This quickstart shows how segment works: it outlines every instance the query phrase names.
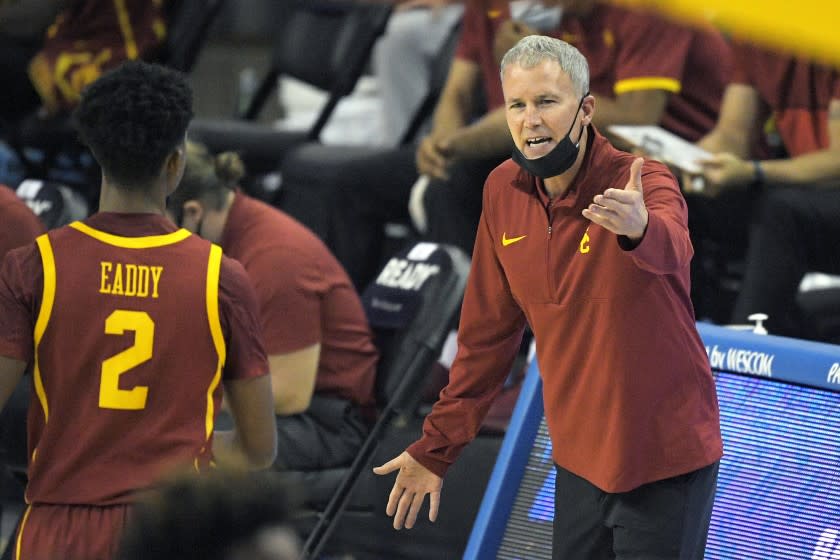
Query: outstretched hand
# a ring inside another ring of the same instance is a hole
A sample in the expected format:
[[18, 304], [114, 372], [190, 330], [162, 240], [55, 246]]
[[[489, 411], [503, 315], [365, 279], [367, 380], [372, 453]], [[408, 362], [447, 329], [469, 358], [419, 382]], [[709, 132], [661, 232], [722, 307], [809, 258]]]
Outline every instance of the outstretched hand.
[[641, 172], [644, 158], [636, 158], [631, 165], [629, 180], [623, 189], [609, 188], [604, 193], [595, 196], [592, 203], [582, 211], [583, 216], [593, 222], [616, 234], [625, 236], [634, 242], [640, 241], [644, 235], [648, 222], [648, 212], [644, 202]]
[[438, 514], [441, 490], [443, 482], [442, 478], [428, 470], [407, 453], [403, 453], [382, 465], [373, 469], [374, 474], [385, 475], [397, 470], [399, 471], [387, 503], [386, 514], [394, 518], [393, 527], [399, 531], [403, 526], [409, 529], [413, 527], [426, 495], [430, 494], [429, 520], [434, 522]]

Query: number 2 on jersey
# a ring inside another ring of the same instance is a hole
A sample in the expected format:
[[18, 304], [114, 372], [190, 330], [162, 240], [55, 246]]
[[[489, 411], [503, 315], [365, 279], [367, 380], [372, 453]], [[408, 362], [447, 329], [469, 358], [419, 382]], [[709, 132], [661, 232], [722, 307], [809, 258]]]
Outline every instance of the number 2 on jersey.
[[155, 324], [146, 312], [123, 310], [116, 310], [107, 317], [105, 324], [105, 334], [122, 335], [127, 331], [134, 331], [136, 340], [132, 346], [102, 362], [99, 401], [99, 408], [123, 410], [139, 410], [145, 408], [149, 387], [139, 385], [129, 389], [123, 389], [119, 387], [120, 376], [152, 358]]

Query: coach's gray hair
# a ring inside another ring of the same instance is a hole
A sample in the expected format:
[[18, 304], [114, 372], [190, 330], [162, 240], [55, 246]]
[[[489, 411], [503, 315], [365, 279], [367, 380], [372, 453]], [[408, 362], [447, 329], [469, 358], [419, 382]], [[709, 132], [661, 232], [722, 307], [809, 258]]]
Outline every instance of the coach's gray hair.
[[589, 70], [587, 61], [577, 48], [559, 39], [540, 35], [531, 35], [523, 38], [505, 54], [501, 62], [500, 75], [504, 76], [505, 69], [511, 65], [517, 65], [524, 68], [532, 68], [547, 60], [553, 60], [557, 62], [564, 73], [568, 75], [581, 96], [589, 92]]

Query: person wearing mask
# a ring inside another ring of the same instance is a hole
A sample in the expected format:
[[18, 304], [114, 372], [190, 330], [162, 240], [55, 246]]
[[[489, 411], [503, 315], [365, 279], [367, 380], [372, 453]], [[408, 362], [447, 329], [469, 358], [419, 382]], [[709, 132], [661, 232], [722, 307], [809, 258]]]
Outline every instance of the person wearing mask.
[[722, 444], [715, 386], [705, 349], [697, 331], [689, 295], [689, 264], [692, 254], [684, 199], [674, 177], [665, 166], [615, 149], [593, 124], [597, 99], [591, 94], [587, 61], [576, 48], [558, 39], [542, 36], [525, 37], [502, 58], [501, 72], [506, 122], [515, 147], [512, 157], [490, 173], [483, 192], [483, 208], [458, 331], [458, 350], [447, 386], [423, 424], [423, 436], [403, 453], [373, 471], [380, 475], [398, 471], [386, 508], [396, 529], [413, 526], [426, 496], [430, 495], [429, 519], [435, 521], [439, 507], [444, 474], [466, 444], [474, 438], [493, 399], [499, 394], [517, 351], [527, 322], [533, 331], [556, 472], [553, 560], [656, 558], [702, 559], [712, 510]]

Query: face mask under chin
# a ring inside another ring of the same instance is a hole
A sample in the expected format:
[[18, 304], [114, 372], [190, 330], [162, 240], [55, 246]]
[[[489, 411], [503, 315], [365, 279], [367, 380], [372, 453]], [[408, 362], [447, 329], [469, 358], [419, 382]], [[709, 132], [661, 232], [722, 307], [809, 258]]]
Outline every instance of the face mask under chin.
[[588, 93], [582, 97], [575, 114], [575, 118], [566, 134], [556, 147], [547, 154], [541, 157], [529, 160], [518, 148], [514, 147], [511, 156], [516, 163], [530, 173], [543, 179], [560, 175], [569, 169], [575, 162], [579, 153], [580, 140], [582, 136], [582, 128], [577, 144], [572, 141], [570, 135], [576, 121], [582, 103]]

